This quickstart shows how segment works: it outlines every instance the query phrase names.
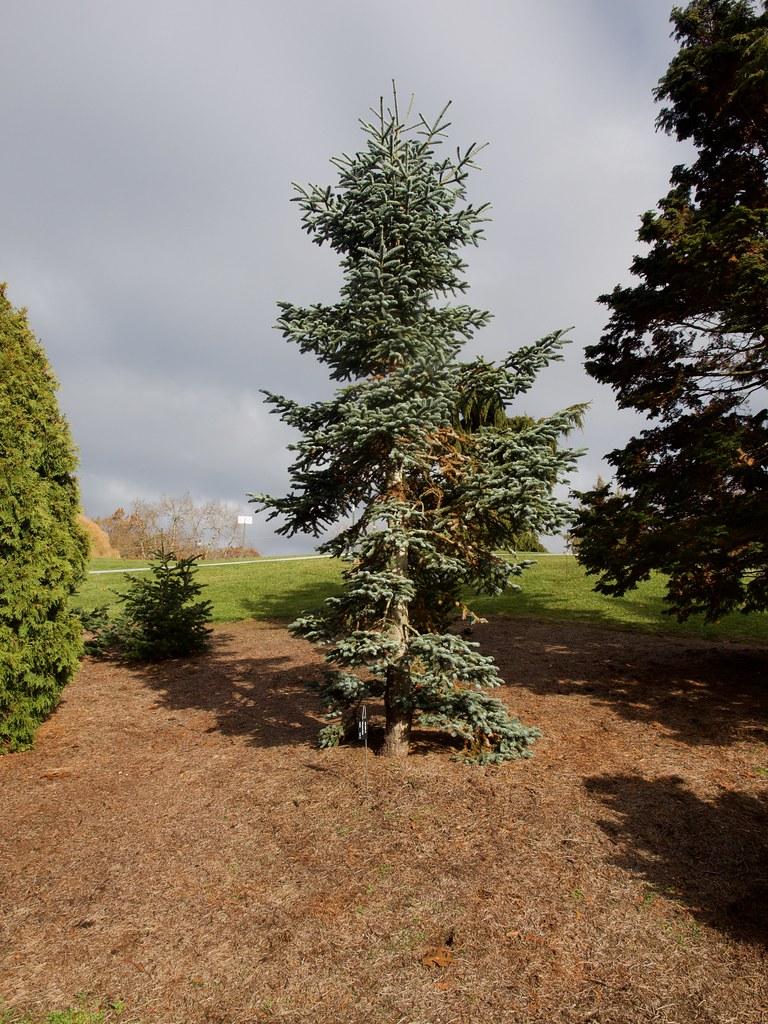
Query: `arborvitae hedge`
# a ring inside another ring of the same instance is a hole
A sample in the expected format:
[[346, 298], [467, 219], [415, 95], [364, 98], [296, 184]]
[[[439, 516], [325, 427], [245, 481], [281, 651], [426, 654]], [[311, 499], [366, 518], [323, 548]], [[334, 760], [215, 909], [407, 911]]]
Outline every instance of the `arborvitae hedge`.
[[87, 555], [87, 540], [77, 521], [79, 497], [75, 476], [76, 456], [69, 429], [56, 401], [57, 384], [42, 348], [28, 326], [25, 310], [14, 309], [0, 284], [0, 753], [30, 747], [38, 726], [56, 706], [62, 690], [75, 671], [82, 649], [82, 633], [79, 621], [69, 608], [69, 599], [83, 577]]

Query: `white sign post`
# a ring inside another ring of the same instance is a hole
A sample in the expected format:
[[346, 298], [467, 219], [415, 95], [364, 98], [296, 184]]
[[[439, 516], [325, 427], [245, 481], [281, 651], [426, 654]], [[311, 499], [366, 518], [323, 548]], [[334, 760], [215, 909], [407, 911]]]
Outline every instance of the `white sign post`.
[[241, 542], [241, 558], [244, 554], [245, 546], [245, 527], [252, 525], [253, 519], [252, 515], [237, 515], [237, 524], [242, 527]]
[[367, 711], [367, 706], [363, 703], [359, 710], [358, 725], [358, 739], [362, 739], [364, 743], [364, 784], [366, 803], [368, 800], [368, 776], [367, 763], [368, 749], [367, 738], [368, 734]]

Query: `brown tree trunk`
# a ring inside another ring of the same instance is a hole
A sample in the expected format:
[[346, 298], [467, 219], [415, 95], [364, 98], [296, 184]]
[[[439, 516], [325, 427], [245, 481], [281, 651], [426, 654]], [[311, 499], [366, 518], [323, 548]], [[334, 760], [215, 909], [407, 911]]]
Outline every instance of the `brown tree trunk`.
[[[408, 603], [398, 602], [392, 607], [389, 617], [389, 634], [397, 641], [399, 649], [395, 655], [396, 661], [388, 668], [385, 701], [386, 724], [382, 755], [389, 757], [405, 757], [409, 752], [412, 715], [410, 671], [401, 661], [406, 649], [409, 621]], [[404, 576], [408, 576], [408, 555], [406, 547], [397, 554], [391, 567]], [[402, 490], [402, 478], [398, 471], [391, 482], [390, 493], [395, 494]]]
[[406, 669], [392, 665], [388, 670], [385, 700], [386, 722], [384, 743], [382, 749], [382, 755], [389, 757], [406, 757], [409, 752], [412, 712], [410, 705], [410, 676]]

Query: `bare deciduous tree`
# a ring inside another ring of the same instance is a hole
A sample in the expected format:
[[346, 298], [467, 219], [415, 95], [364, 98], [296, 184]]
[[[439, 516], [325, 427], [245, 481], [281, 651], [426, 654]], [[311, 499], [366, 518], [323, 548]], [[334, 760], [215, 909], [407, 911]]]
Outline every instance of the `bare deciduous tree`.
[[[246, 553], [241, 549], [236, 507], [221, 501], [196, 502], [188, 492], [180, 497], [163, 496], [159, 501], [135, 500], [129, 512], [121, 507], [110, 515], [95, 520], [107, 534], [112, 545], [126, 558], [149, 558], [153, 552], [162, 549], [174, 552], [180, 559], [194, 555], [230, 557]], [[250, 549], [247, 553], [257, 555], [257, 551]]]

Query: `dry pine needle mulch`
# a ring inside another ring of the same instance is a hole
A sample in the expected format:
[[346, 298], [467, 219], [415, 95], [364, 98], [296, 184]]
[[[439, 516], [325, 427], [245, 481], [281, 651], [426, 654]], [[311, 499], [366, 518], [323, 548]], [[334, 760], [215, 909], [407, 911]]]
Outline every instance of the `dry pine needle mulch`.
[[532, 759], [497, 768], [471, 768], [450, 760], [450, 748], [425, 731], [406, 763], [393, 763], [351, 747], [323, 753], [312, 746], [319, 723], [315, 699], [302, 684], [321, 669], [317, 653], [281, 628], [248, 621], [219, 627], [211, 654], [145, 669], [87, 661], [31, 752], [0, 758], [0, 1004], [37, 1014], [71, 1005], [79, 992], [94, 1005], [110, 996], [126, 1001], [125, 1021], [153, 1024], [254, 1024], [260, 1022], [401, 1024], [677, 1022], [758, 1024], [768, 1017], [768, 652], [759, 647], [623, 633], [569, 623], [500, 619], [474, 630], [485, 651], [496, 656], [510, 685], [501, 694], [522, 718], [544, 730]]

